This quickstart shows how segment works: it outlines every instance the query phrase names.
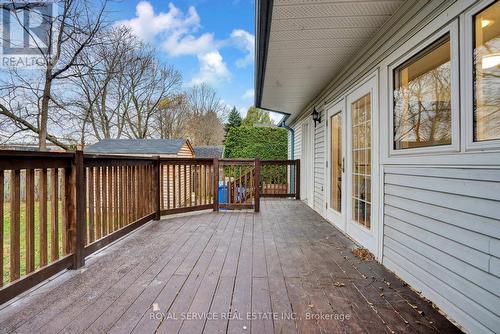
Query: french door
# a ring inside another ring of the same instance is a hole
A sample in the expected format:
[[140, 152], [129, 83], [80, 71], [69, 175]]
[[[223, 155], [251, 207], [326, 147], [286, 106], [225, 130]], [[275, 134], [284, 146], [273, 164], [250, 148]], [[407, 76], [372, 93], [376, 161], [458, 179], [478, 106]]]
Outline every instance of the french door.
[[328, 220], [335, 224], [336, 227], [345, 232], [346, 230], [346, 221], [345, 217], [346, 205], [345, 187], [346, 189], [345, 170], [345, 151], [346, 141], [345, 120], [344, 101], [336, 104], [327, 110], [327, 157], [326, 170], [328, 189], [327, 194], [326, 213]]
[[375, 212], [376, 202], [373, 189], [378, 185], [375, 179], [377, 162], [375, 164], [376, 152], [375, 142], [372, 129], [376, 129], [377, 123], [374, 118], [374, 110], [376, 106], [376, 80], [370, 80], [347, 96], [346, 103], [346, 130], [348, 139], [346, 144], [348, 161], [346, 165], [346, 194], [347, 200], [346, 211], [346, 231], [352, 238], [375, 254], [377, 254], [377, 239], [378, 229]]
[[378, 200], [376, 191], [372, 191], [377, 185], [377, 157], [371, 152], [377, 152], [377, 148], [373, 129], [378, 125], [374, 116], [376, 112], [376, 84], [377, 78], [373, 78], [346, 96], [341, 101], [327, 109], [326, 172], [327, 181], [326, 202], [326, 216], [328, 220], [374, 254], [378, 254], [378, 226], [374, 208]]

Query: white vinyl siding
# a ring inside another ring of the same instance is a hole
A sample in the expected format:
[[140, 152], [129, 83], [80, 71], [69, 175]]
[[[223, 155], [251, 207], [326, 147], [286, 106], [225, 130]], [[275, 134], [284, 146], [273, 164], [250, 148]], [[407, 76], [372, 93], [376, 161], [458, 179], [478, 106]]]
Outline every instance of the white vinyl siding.
[[[323, 215], [325, 214], [325, 204], [324, 193], [326, 189], [326, 183], [324, 175], [325, 163], [325, 129], [326, 119], [325, 112], [321, 110], [321, 117], [322, 121], [321, 123], [317, 123], [316, 128], [311, 128], [314, 132], [314, 147], [312, 148], [314, 156], [314, 164], [313, 168], [314, 178], [314, 209], [318, 212]], [[302, 147], [302, 126], [303, 122], [299, 122], [293, 125], [293, 129], [295, 130], [295, 146], [294, 159], [301, 159]], [[302, 164], [305, 163], [301, 161]]]
[[391, 166], [385, 168], [384, 237], [383, 263], [424, 295], [437, 303], [453, 318], [460, 319], [467, 327], [475, 332], [494, 332], [500, 323], [500, 280], [498, 267], [500, 259], [500, 169], [484, 169], [476, 168]]
[[301, 152], [302, 140], [302, 123], [299, 123], [294, 125], [295, 136], [294, 155], [295, 159], [301, 159], [301, 155], [302, 151]]
[[324, 216], [325, 214], [325, 201], [324, 194], [326, 190], [325, 167], [325, 149], [326, 131], [326, 126], [327, 118], [323, 109], [320, 113], [322, 122], [317, 124], [315, 129], [314, 140], [315, 145], [314, 150], [314, 209], [320, 213]]

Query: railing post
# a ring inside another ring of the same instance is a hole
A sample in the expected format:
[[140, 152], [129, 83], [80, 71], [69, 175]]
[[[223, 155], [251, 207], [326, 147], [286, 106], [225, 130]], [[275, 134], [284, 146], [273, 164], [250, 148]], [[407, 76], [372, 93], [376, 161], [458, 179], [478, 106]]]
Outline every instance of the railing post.
[[71, 205], [68, 209], [68, 213], [72, 219], [71, 234], [72, 249], [74, 253], [74, 257], [72, 269], [77, 269], [85, 265], [85, 257], [84, 252], [86, 228], [86, 197], [85, 174], [83, 155], [83, 151], [77, 150], [73, 159], [71, 183], [72, 195]]
[[153, 170], [153, 181], [152, 183], [154, 199], [154, 206], [155, 216], [154, 220], [158, 221], [159, 220], [161, 219], [161, 165], [160, 156], [156, 156], [155, 164]]
[[213, 184], [213, 211], [219, 211], [219, 196], [218, 198], [219, 190], [219, 161], [217, 157], [214, 157], [213, 162], [214, 175]]
[[255, 199], [254, 207], [254, 211], [256, 212], [260, 212], [260, 159], [256, 157], [255, 162], [255, 177], [254, 184], [255, 192], [254, 201]]
[[300, 200], [300, 160], [298, 159], [296, 160], [295, 161], [295, 198], [296, 200]]

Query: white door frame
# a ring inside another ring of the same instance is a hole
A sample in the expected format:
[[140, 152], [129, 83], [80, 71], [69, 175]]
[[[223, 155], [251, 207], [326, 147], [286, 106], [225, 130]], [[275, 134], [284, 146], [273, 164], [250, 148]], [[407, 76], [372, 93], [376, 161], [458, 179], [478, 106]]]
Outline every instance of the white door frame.
[[[301, 127], [302, 132], [301, 155], [302, 172], [301, 179], [301, 188], [304, 194], [301, 194], [301, 198], [312, 208], [314, 207], [314, 137], [315, 131], [313, 122], [312, 117], [309, 117], [303, 121]], [[307, 131], [303, 130], [307, 127]]]
[[[379, 232], [382, 228], [382, 223], [379, 219], [379, 162], [378, 153], [379, 149], [378, 138], [379, 123], [378, 125], [379, 106], [378, 83], [378, 75], [376, 74], [348, 94], [346, 98], [346, 107], [345, 111], [347, 140], [346, 143], [346, 167], [345, 171], [346, 187], [346, 198], [347, 202], [346, 211], [346, 232], [355, 240], [370, 251], [377, 256], [381, 247], [379, 239]], [[351, 103], [370, 92], [371, 97], [371, 208], [371, 228], [369, 229], [357, 223], [352, 220], [352, 128], [352, 119]]]
[[[326, 156], [325, 171], [327, 183], [325, 188], [327, 193], [326, 198], [326, 218], [339, 229], [344, 232], [346, 232], [346, 205], [347, 207], [346, 188], [347, 184], [346, 179], [345, 167], [346, 163], [346, 145], [347, 141], [346, 134], [346, 125], [345, 100], [341, 99], [340, 101], [326, 108], [325, 115], [326, 113]], [[342, 172], [341, 195], [341, 212], [338, 212], [330, 208], [331, 198], [331, 170], [332, 166], [331, 161], [331, 117], [340, 114], [341, 118], [342, 155], [344, 167]]]

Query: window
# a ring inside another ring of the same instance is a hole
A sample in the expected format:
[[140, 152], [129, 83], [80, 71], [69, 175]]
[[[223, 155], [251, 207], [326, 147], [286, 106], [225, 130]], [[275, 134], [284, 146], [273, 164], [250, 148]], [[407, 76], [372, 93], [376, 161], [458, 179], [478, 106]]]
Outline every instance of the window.
[[496, 139], [500, 139], [500, 2], [497, 1], [474, 16], [474, 38], [473, 59], [474, 81], [474, 141], [484, 141]]
[[452, 138], [451, 130], [452, 126], [451, 99], [451, 74], [450, 35], [447, 34], [431, 45], [394, 70], [394, 89], [393, 93], [394, 105], [393, 128], [394, 136], [394, 150], [443, 145], [450, 145]]
[[371, 96], [368, 94], [353, 102], [351, 106], [352, 114], [351, 113], [352, 121], [352, 220], [368, 228], [371, 226]]

